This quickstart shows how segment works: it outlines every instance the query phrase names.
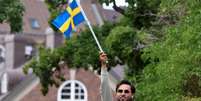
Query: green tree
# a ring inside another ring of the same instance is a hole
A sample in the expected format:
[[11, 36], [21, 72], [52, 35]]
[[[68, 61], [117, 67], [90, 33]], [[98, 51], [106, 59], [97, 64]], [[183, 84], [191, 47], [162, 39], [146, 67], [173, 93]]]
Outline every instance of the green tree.
[[12, 33], [14, 32], [18, 32], [22, 31], [22, 24], [23, 26], [22, 21], [23, 23], [22, 19], [24, 10], [24, 6], [23, 5], [20, 1], [21, 0], [0, 0], [0, 23], [1, 23], [5, 22], [10, 24], [11, 32]]
[[[109, 66], [114, 66], [117, 64], [124, 64], [127, 66], [126, 73], [126, 78], [137, 84], [137, 91], [136, 96], [137, 100], [172, 101], [193, 99], [198, 100], [200, 96], [200, 51], [200, 27], [200, 1], [196, 0], [192, 1], [188, 0], [172, 0], [168, 1], [154, 0], [128, 0], [129, 6], [124, 8], [123, 16], [118, 23], [106, 23], [100, 27], [94, 27], [94, 30], [104, 50], [108, 54], [109, 60]], [[43, 88], [42, 89], [44, 95], [48, 92], [48, 87], [54, 85], [59, 86], [58, 79], [61, 81], [64, 80], [61, 70], [60, 61], [65, 61], [69, 68], [83, 68], [87, 69], [92, 66], [94, 70], [99, 70], [98, 55], [98, 49], [89, 29], [85, 29], [78, 36], [74, 36], [66, 42], [63, 46], [54, 50], [44, 49], [42, 48], [38, 59], [34, 59], [24, 67], [25, 72], [30, 68], [32, 68], [34, 72], [40, 79]], [[66, 6], [66, 2], [59, 0], [50, 1], [46, 0], [49, 6], [52, 16], [56, 16]], [[51, 70], [55, 69], [60, 73], [56, 77], [56, 81], [53, 77], [55, 72]], [[99, 1], [105, 3], [115, 2], [115, 0]], [[192, 98], [197, 96], [198, 98]]]
[[116, 0], [98, 0], [101, 4], [106, 3], [104, 4], [109, 5], [111, 2], [113, 5], [113, 9], [116, 11], [129, 18], [130, 22], [129, 23], [136, 28], [140, 29], [144, 27], [149, 27], [151, 26], [153, 21], [154, 21], [159, 17], [161, 17], [157, 15], [158, 10], [161, 0], [125, 0], [126, 3], [128, 3], [128, 6], [124, 7], [118, 7], [116, 4]]
[[[69, 68], [84, 68], [88, 69], [91, 66], [95, 70], [99, 70], [98, 53], [98, 49], [89, 29], [88, 29], [80, 33], [80, 35], [73, 37], [66, 41], [65, 45], [61, 47], [54, 50], [42, 49], [39, 56], [39, 61], [35, 58], [29, 63], [25, 66], [25, 72], [30, 68], [32, 68], [35, 74], [39, 77], [41, 81], [43, 94], [46, 94], [48, 90], [48, 87], [54, 85], [58, 85], [56, 81], [52, 77], [47, 80], [43, 78], [51, 77], [55, 74], [50, 71], [54, 68], [58, 68], [58, 71], [60, 67], [58, 63], [60, 61], [65, 61]], [[140, 33], [139, 28], [146, 28], [146, 26], [142, 26], [136, 27], [139, 23], [132, 23], [134, 20], [144, 24], [144, 20], [134, 19], [130, 15], [134, 14], [131, 9], [125, 12], [126, 16], [122, 18], [120, 22], [111, 24], [112, 23], [106, 23], [100, 27], [94, 27], [94, 30], [102, 46], [104, 51], [108, 54], [109, 60], [109, 67], [114, 66], [117, 64], [126, 64], [128, 67], [130, 72], [126, 73], [129, 75], [133, 74], [139, 74], [138, 72], [143, 69], [143, 62], [140, 56], [141, 54], [139, 46], [140, 41], [139, 39], [143, 37]], [[62, 0], [45, 0], [48, 5], [51, 15], [50, 21], [60, 12], [63, 10], [67, 3]], [[139, 3], [139, 6], [135, 6], [135, 8], [142, 7], [143, 3]], [[129, 2], [129, 7], [127, 9], [131, 6], [133, 2]], [[62, 80], [62, 76], [58, 76], [58, 79]], [[150, 1], [142, 1], [145, 2], [150, 3]], [[158, 3], [154, 9], [159, 6]], [[54, 58], [52, 61], [48, 59]], [[149, 7], [153, 6], [151, 3]], [[149, 9], [147, 8], [143, 9], [144, 10]], [[148, 32], [144, 32], [144, 36], [145, 34]], [[47, 53], [50, 54], [48, 57]], [[134, 11], [141, 10], [138, 9]]]
[[[60, 61], [65, 61], [69, 68], [83, 68], [87, 69], [91, 66], [94, 70], [98, 70], [100, 66], [98, 60], [99, 51], [94, 39], [93, 38], [89, 29], [86, 30], [82, 32], [81, 32], [79, 36], [74, 36], [68, 40], [66, 40], [65, 44], [62, 46], [53, 50], [43, 48], [39, 48], [40, 52], [38, 58], [33, 58], [30, 62], [26, 64], [24, 68], [24, 72], [27, 73], [28, 69], [32, 67], [34, 74], [36, 74], [40, 79], [40, 81], [42, 85], [42, 91], [44, 95], [48, 93], [48, 87], [54, 85], [58, 86], [59, 85], [58, 80], [62, 81], [63, 80], [62, 73], [60, 73], [56, 78], [53, 78], [55, 71], [52, 71], [55, 67], [56, 71], [61, 72], [62, 67], [59, 64]], [[104, 25], [100, 28], [96, 27], [94, 27], [94, 29], [101, 44], [104, 45], [104, 41], [105, 37], [109, 34], [109, 32], [114, 25], [109, 23]], [[112, 61], [109, 63], [112, 64]]]
[[171, 1], [163, 1], [161, 5], [162, 9], [161, 8], [162, 12], [166, 11], [166, 13], [170, 13], [174, 14], [174, 12], [180, 13], [178, 15], [182, 15], [177, 21], [174, 25], [167, 27], [165, 33], [165, 37], [159, 42], [155, 43], [148, 47], [144, 49], [143, 60], [146, 61], [148, 60], [150, 62], [145, 68], [141, 77], [138, 82], [138, 86], [137, 99], [141, 101], [146, 101], [150, 100], [157, 101], [201, 101], [201, 68], [200, 61], [201, 57], [200, 53], [201, 37], [200, 30], [201, 22], [201, 5], [200, 7], [201, 2], [197, 0], [192, 1], [188, 0], [183, 1], [179, 0], [173, 0]]

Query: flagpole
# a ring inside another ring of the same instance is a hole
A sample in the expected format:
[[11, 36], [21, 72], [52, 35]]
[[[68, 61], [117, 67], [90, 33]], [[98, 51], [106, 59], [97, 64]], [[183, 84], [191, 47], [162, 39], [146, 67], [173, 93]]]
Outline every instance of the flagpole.
[[80, 6], [80, 1], [78, 4], [77, 0], [75, 0], [79, 6], [84, 17], [87, 23], [92, 34], [95, 40], [98, 47], [101, 53], [102, 51], [103, 53], [103, 50], [94, 32], [88, 19], [83, 9], [82, 8], [81, 4]]

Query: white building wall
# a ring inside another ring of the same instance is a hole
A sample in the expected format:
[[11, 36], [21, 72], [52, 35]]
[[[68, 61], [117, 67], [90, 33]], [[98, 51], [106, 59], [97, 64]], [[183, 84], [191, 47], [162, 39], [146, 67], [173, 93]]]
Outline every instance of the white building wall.
[[5, 65], [6, 69], [12, 69], [14, 65], [14, 47], [15, 49], [14, 44], [14, 35], [6, 35], [5, 38]]

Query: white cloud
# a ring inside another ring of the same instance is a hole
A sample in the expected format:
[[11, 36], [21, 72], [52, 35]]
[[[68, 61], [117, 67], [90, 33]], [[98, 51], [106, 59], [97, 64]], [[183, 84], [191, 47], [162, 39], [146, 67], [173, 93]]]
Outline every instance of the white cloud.
[[[125, 0], [116, 0], [117, 7], [118, 6], [128, 6], [128, 3], [125, 2]], [[114, 9], [112, 8], [113, 4], [111, 2], [108, 7], [107, 5], [106, 7], [106, 4], [103, 4], [103, 8], [108, 9]]]

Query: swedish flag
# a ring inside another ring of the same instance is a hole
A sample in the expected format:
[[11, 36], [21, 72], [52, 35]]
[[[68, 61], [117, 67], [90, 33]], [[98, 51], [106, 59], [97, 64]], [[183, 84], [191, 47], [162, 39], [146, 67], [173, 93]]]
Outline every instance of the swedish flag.
[[55, 27], [59, 29], [62, 33], [64, 33], [65, 38], [66, 37], [70, 37], [70, 34], [71, 32], [75, 27], [76, 26], [85, 20], [80, 8], [75, 0], [73, 0], [66, 9], [66, 10], [57, 16], [56, 19], [53, 20], [52, 23]]

